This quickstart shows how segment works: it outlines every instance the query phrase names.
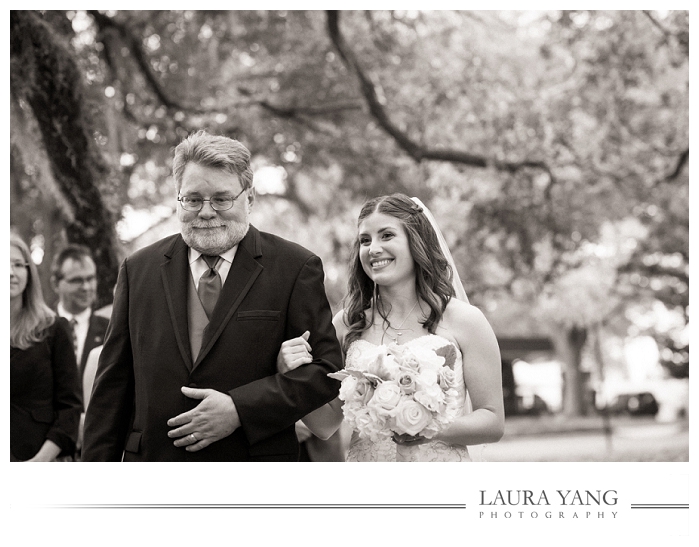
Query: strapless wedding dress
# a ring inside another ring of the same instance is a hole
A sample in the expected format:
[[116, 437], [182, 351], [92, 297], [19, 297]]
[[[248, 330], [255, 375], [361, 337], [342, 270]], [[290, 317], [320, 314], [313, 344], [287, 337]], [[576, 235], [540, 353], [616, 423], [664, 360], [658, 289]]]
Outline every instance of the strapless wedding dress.
[[[352, 434], [346, 461], [351, 462], [384, 462], [407, 461], [428, 462], [471, 461], [468, 449], [464, 446], [449, 445], [440, 441], [434, 441], [411, 447], [407, 451], [404, 446], [400, 448], [390, 437], [376, 442], [369, 439], [360, 438], [356, 430]], [[468, 412], [466, 392], [463, 376], [463, 357], [456, 345], [456, 357], [454, 368], [459, 405], [461, 409], [459, 415]], [[353, 342], [348, 349], [346, 357], [346, 367], [351, 368], [358, 368], [362, 352], [372, 351], [377, 345], [361, 339]], [[434, 350], [453, 343], [445, 338], [438, 335], [429, 334], [409, 341], [403, 345], [409, 346], [416, 345]]]

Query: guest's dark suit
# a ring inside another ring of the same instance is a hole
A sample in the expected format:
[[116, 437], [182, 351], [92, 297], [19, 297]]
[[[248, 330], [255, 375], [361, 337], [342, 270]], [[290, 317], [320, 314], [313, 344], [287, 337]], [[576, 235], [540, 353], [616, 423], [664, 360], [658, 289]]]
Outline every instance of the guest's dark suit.
[[[321, 259], [300, 246], [251, 227], [240, 244], [207, 329], [197, 358], [192, 360], [188, 326], [188, 286], [192, 283], [187, 247], [180, 235], [168, 237], [138, 252], [123, 262], [118, 279], [113, 310], [86, 419], [83, 461], [119, 461], [124, 453], [124, 461], [297, 461], [299, 450], [294, 428], [295, 421], [338, 395], [339, 383], [326, 375], [341, 367], [341, 352], [331, 321], [331, 312], [324, 290]], [[243, 424], [234, 433], [195, 453], [174, 446], [168, 434], [167, 420], [195, 407], [200, 401], [183, 396], [181, 386], [214, 389], [231, 395]], [[300, 335], [309, 329], [314, 362], [283, 375], [276, 372], [276, 356], [283, 341]]]
[[[105, 317], [97, 315], [91, 310], [86, 336], [80, 361], [78, 364], [79, 378], [82, 379], [89, 354], [91, 350], [103, 344], [106, 331], [110, 320]], [[53, 310], [59, 313], [58, 306]], [[69, 325], [69, 330], [71, 330]]]
[[[95, 348], [101, 346], [104, 342], [105, 334], [109, 323], [109, 319], [96, 315], [92, 310], [89, 320], [86, 336], [80, 361], [78, 364], [78, 374], [83, 403], [89, 400], [90, 393], [84, 393], [84, 384], [86, 366], [90, 352]], [[81, 443], [83, 437], [84, 421], [84, 415], [81, 414], [79, 433], [75, 456], [76, 460], [80, 460], [82, 448]]]

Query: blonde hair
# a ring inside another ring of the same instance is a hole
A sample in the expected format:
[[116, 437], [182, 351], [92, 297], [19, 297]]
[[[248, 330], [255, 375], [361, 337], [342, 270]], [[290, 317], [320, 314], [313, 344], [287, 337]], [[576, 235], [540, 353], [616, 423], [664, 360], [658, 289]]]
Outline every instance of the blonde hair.
[[10, 233], [10, 245], [18, 249], [22, 254], [25, 261], [28, 265], [27, 270], [27, 283], [22, 295], [22, 307], [16, 320], [12, 322], [10, 332], [10, 346], [22, 349], [26, 349], [45, 338], [48, 328], [56, 321], [56, 315], [45, 303], [42, 292], [37, 269], [31, 258], [28, 246], [18, 235]]

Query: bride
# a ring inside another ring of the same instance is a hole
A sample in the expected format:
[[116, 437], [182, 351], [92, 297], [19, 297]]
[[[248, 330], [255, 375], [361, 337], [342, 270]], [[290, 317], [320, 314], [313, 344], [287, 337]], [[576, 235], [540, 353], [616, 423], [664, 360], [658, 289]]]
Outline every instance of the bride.
[[[470, 461], [474, 458], [468, 447], [498, 441], [503, 434], [504, 420], [500, 354], [494, 333], [482, 313], [469, 304], [448, 250], [430, 212], [419, 200], [399, 194], [373, 198], [363, 206], [358, 219], [358, 236], [353, 246], [345, 308], [334, 317], [333, 323], [342, 346], [346, 365], [360, 362], [361, 356], [381, 345], [415, 345], [435, 350], [451, 344], [456, 350], [455, 371], [460, 414], [450, 426], [429, 440], [419, 436], [398, 435], [376, 442], [360, 437], [357, 431], [353, 432], [346, 461]], [[342, 400], [336, 399], [303, 418], [306, 426], [321, 438], [328, 438], [342, 423]], [[306, 335], [282, 343], [278, 359], [278, 370], [283, 373], [311, 361], [311, 349]]]

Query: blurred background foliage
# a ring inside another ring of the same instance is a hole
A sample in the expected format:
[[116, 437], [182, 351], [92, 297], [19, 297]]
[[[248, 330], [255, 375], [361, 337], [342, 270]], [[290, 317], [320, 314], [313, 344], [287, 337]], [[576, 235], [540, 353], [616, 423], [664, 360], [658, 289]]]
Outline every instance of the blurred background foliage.
[[173, 147], [187, 134], [201, 128], [241, 140], [253, 153], [258, 199], [252, 221], [261, 228], [295, 240], [318, 253], [326, 264], [328, 296], [337, 310], [346, 287], [346, 265], [360, 205], [367, 198], [397, 191], [420, 197], [436, 213], [472, 302], [485, 312], [499, 336], [550, 336], [564, 365], [564, 412], [570, 416], [584, 412], [583, 376], [587, 354], [602, 367], [605, 341], [652, 335], [669, 376], [688, 377], [689, 251], [689, 118], [689, 17], [686, 11], [413, 12], [409, 11], [172, 11], [11, 11], [11, 223], [32, 245], [46, 282], [51, 251], [66, 241], [86, 243], [94, 250], [100, 276], [100, 304], [109, 304], [120, 259], [140, 246], [177, 230], [171, 160]]

